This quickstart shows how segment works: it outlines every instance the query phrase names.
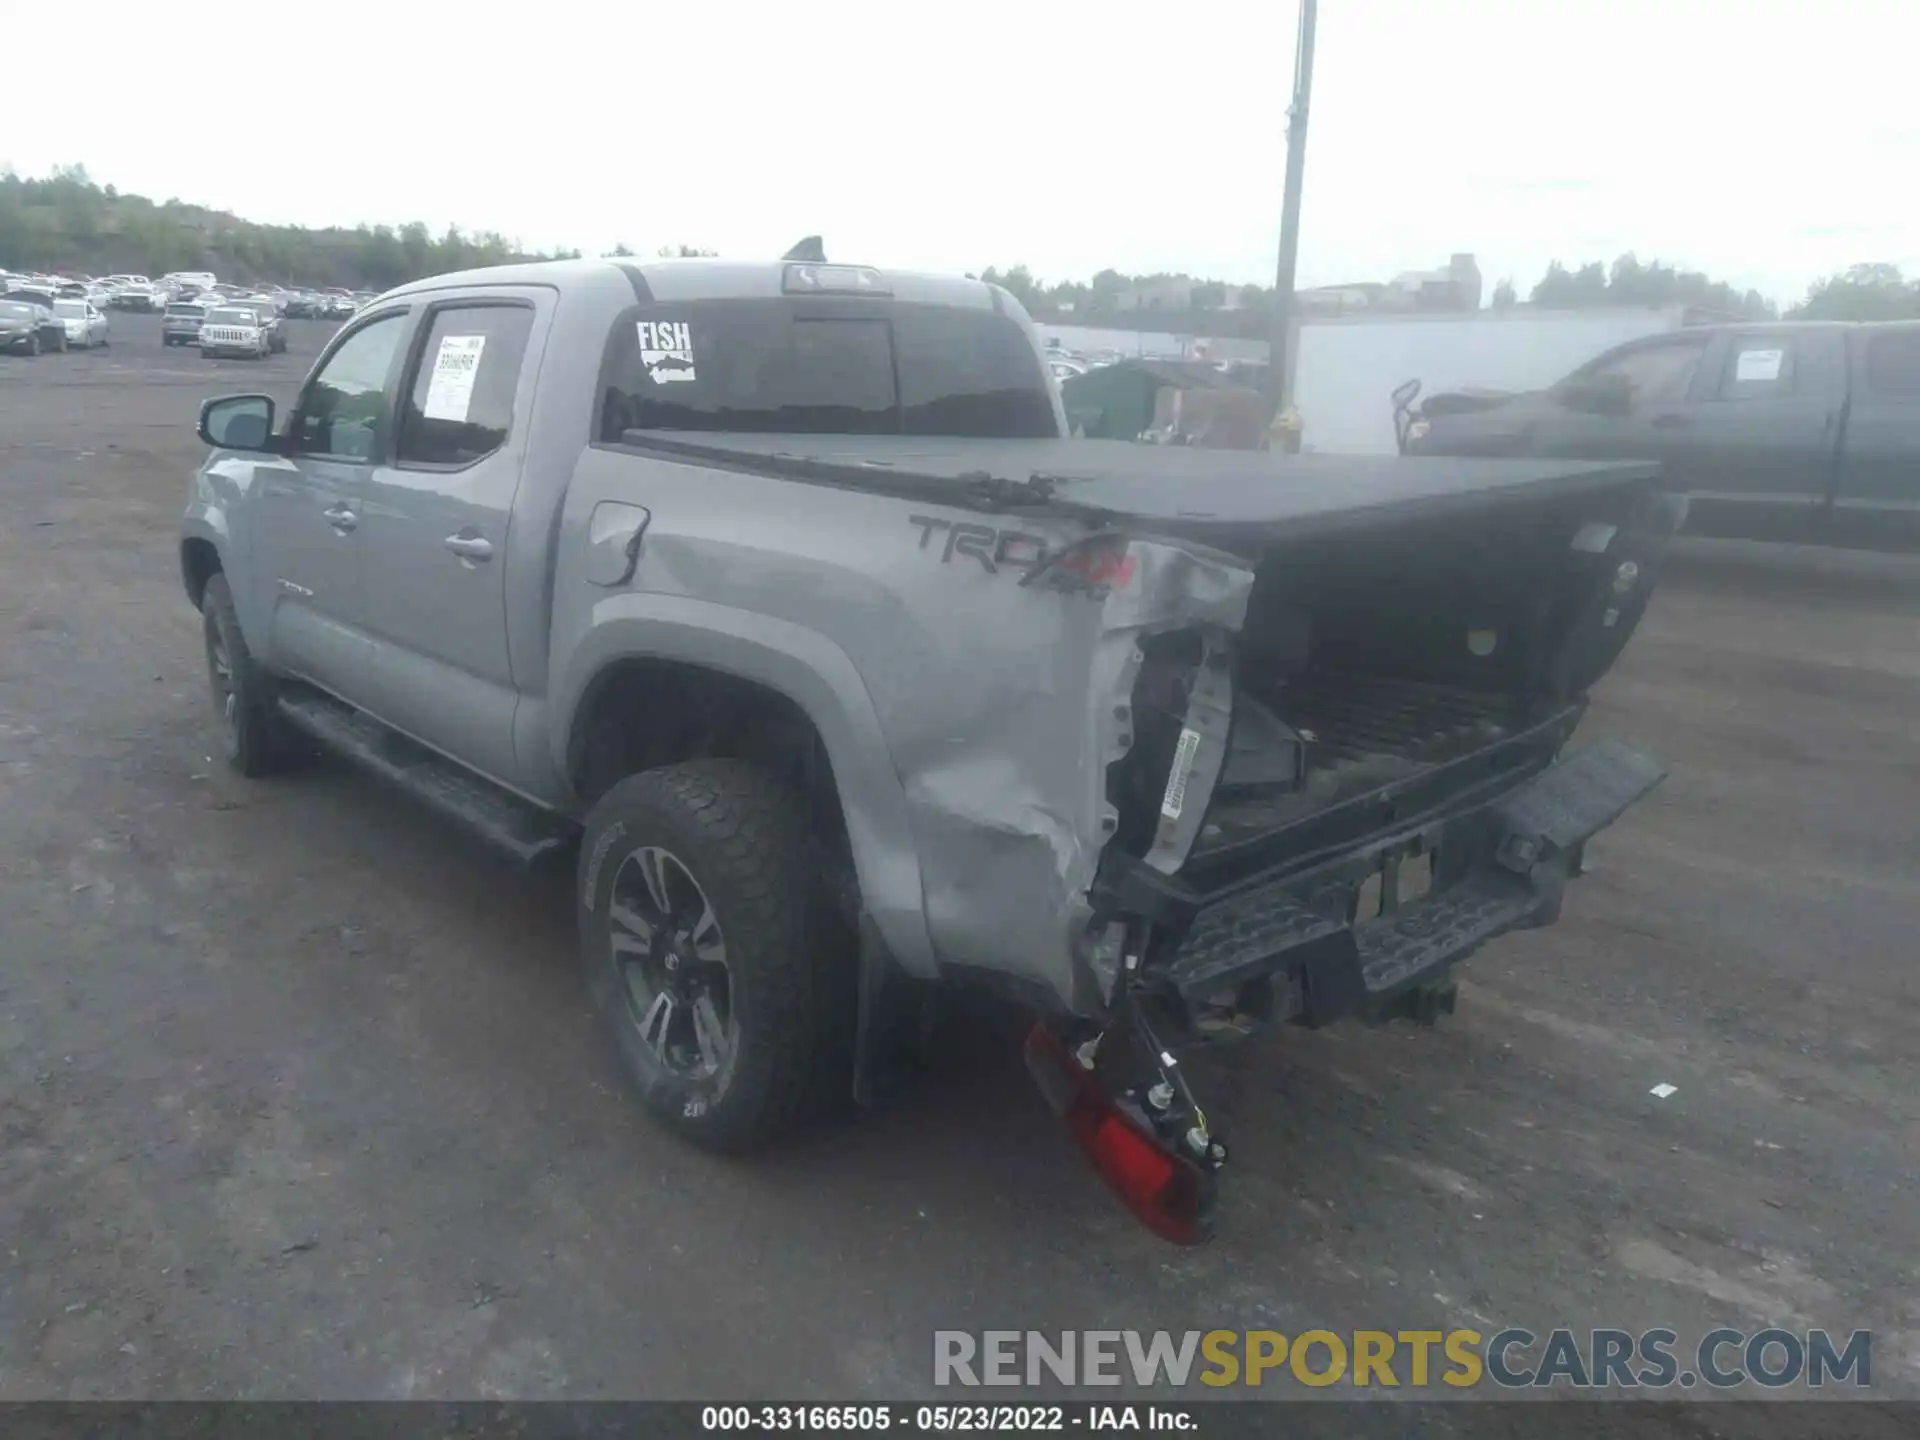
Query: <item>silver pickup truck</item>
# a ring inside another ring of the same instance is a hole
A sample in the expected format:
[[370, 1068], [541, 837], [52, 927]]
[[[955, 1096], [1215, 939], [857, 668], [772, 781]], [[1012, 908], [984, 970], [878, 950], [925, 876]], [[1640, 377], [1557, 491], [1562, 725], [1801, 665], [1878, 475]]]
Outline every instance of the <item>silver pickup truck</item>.
[[1685, 502], [1656, 493], [1648, 466], [1279, 456], [1070, 439], [1030, 321], [1004, 290], [982, 283], [818, 262], [570, 261], [446, 275], [391, 291], [354, 316], [322, 354], [281, 426], [265, 395], [209, 400], [179, 549], [187, 594], [199, 610], [227, 758], [251, 777], [323, 747], [361, 762], [528, 862], [574, 857], [585, 980], [645, 1104], [693, 1141], [739, 1150], [771, 1138], [831, 1089], [872, 1099], [942, 986], [982, 980], [1037, 1011], [1026, 1057], [1048, 1099], [1133, 1214], [1175, 1242], [1204, 1237], [1225, 1148], [1176, 1057], [1270, 1023], [1432, 1017], [1453, 1007], [1452, 965], [1502, 931], [1552, 922], [1589, 838], [1660, 781], [1659, 762], [1616, 740], [1560, 753], [1639, 618]]

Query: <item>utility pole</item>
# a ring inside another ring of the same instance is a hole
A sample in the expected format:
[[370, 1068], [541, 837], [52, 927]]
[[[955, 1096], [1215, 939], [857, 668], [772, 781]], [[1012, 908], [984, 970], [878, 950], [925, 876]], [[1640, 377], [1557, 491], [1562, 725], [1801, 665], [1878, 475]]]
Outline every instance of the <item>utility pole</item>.
[[1275, 414], [1292, 399], [1292, 381], [1288, 358], [1299, 234], [1299, 217], [1310, 103], [1317, 0], [1300, 0], [1293, 95], [1288, 112], [1287, 149], [1280, 242], [1271, 319], [1269, 379], [1269, 399]]

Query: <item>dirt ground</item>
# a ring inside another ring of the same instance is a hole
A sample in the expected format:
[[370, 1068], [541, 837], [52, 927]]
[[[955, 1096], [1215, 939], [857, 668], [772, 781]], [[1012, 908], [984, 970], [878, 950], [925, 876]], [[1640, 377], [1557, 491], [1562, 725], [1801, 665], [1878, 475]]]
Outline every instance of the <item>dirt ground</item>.
[[204, 395], [260, 387], [287, 399], [327, 331], [297, 323], [292, 355], [258, 365], [162, 349], [153, 320], [118, 316], [110, 350], [0, 363], [0, 1397], [916, 1397], [930, 1395], [935, 1328], [1571, 1328], [1872, 1327], [1875, 1391], [1920, 1394], [1920, 598], [1920, 561], [1689, 546], [1586, 728], [1644, 740], [1671, 763], [1671, 781], [1600, 841], [1558, 927], [1497, 942], [1468, 966], [1458, 1015], [1435, 1028], [1284, 1033], [1221, 1062], [1234, 1157], [1215, 1243], [1178, 1252], [1133, 1226], [1083, 1168], [1023, 1074], [1008, 1025], [976, 1023], [920, 1089], [756, 1163], [700, 1155], [651, 1127], [627, 1098], [585, 1006], [562, 887], [527, 880], [444, 825], [337, 763], [282, 782], [241, 783], [217, 763], [197, 619], [181, 593], [174, 541]]

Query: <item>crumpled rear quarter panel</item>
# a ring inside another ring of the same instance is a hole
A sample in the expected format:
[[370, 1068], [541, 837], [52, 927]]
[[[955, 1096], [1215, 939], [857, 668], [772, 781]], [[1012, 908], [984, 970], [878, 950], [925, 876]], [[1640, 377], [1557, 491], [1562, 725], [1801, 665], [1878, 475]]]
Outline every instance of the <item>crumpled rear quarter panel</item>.
[[[1056, 588], [1060, 566], [1023, 585], [1035, 558], [1085, 536], [1079, 523], [1004, 515], [597, 449], [583, 458], [566, 502], [556, 603], [557, 661], [595, 621], [597, 612], [645, 613], [646, 595], [683, 597], [815, 632], [851, 659], [879, 722], [908, 821], [905, 836], [849, 814], [863, 890], [888, 868], [860, 845], [910, 844], [917, 855], [927, 930], [939, 962], [1010, 973], [1081, 1009], [1097, 1002], [1083, 965], [1088, 889], [1112, 824], [1105, 770], [1130, 744], [1129, 698], [1140, 636], [1159, 630], [1193, 626], [1231, 633], [1242, 623], [1253, 574], [1239, 562], [1198, 545], [1131, 538], [1124, 580], [1099, 594]], [[586, 521], [602, 498], [647, 506], [652, 515], [636, 574], [624, 593], [593, 587], [584, 579]], [[870, 801], [842, 778], [842, 798], [850, 813]]]

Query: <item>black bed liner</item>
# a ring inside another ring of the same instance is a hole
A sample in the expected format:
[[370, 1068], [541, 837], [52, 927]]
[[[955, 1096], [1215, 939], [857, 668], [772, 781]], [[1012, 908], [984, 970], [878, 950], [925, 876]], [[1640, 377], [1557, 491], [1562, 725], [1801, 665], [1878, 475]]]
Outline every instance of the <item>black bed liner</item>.
[[1659, 467], [1644, 463], [1433, 457], [1300, 455], [1145, 445], [1121, 441], [1071, 439], [977, 440], [874, 436], [769, 435], [628, 430], [622, 440], [628, 447], [688, 461], [860, 488], [937, 494], [955, 504], [1075, 515], [1098, 521], [1127, 518], [1203, 538], [1245, 537], [1250, 531], [1287, 535], [1367, 525], [1384, 514], [1396, 519], [1468, 515], [1515, 502], [1534, 503], [1652, 481]]

